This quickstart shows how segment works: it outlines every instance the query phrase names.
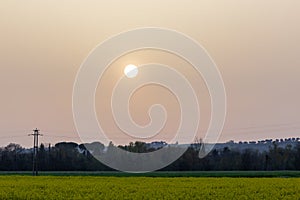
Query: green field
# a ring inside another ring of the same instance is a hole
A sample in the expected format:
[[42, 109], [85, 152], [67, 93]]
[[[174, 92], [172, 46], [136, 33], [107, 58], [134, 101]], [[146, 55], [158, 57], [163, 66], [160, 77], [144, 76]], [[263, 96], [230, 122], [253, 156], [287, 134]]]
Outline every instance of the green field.
[[115, 177], [93, 176], [40, 176], [36, 177], [26, 176], [7, 175], [5, 176], [0, 176], [0, 199], [300, 199], [300, 178], [216, 178], [182, 177]]
[[[42, 171], [38, 174], [45, 176], [98, 176], [129, 177], [230, 177], [259, 178], [263, 177], [264, 178], [275, 177], [279, 178], [300, 177], [300, 171], [163, 171], [144, 173], [131, 173], [111, 171]], [[0, 171], [0, 175], [30, 175], [33, 173], [30, 171]]]

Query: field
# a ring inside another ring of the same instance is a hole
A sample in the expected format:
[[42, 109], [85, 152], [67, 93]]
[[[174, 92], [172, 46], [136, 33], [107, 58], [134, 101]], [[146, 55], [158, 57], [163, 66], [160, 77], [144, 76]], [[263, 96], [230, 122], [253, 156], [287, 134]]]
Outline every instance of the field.
[[[259, 178], [263, 177], [264, 178], [274, 177], [278, 178], [285, 177], [283, 178], [300, 177], [300, 171], [163, 171], [144, 173], [130, 173], [111, 171], [42, 171], [38, 174], [45, 176], [103, 176], [108, 177], [106, 176], [121, 177], [230, 177]], [[0, 171], [0, 175], [30, 175], [33, 173], [30, 171]]]
[[231, 178], [227, 177], [219, 178], [195, 177], [138, 177], [94, 176], [41, 176], [35, 177], [24, 175], [5, 175], [0, 177], [0, 199], [300, 199], [300, 178]]

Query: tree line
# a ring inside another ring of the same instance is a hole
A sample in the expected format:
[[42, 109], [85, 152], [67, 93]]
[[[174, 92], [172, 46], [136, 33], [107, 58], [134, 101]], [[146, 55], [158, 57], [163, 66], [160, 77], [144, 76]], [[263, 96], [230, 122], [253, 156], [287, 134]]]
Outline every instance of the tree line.
[[[267, 151], [261, 152], [255, 149], [247, 149], [243, 150], [231, 149], [228, 147], [218, 150], [214, 149], [205, 157], [201, 159], [198, 157], [199, 151], [199, 146], [195, 145], [189, 147], [185, 153], [177, 160], [162, 170], [169, 171], [215, 171], [238, 170], [300, 170], [300, 145], [299, 141], [293, 148], [290, 144], [285, 147], [279, 147], [274, 141]], [[44, 171], [112, 171], [113, 169], [99, 162], [92, 154], [89, 150], [93, 149], [93, 153], [97, 152], [105, 154], [105, 152], [115, 145], [111, 144], [106, 148], [102, 143], [96, 143], [87, 149], [85, 145], [81, 144], [61, 142], [52, 147], [47, 147], [43, 144], [40, 145], [37, 157], [39, 170]], [[30, 171], [32, 168], [32, 161], [33, 157], [31, 149], [24, 149], [21, 145], [12, 143], [4, 147], [0, 148], [0, 171]], [[128, 145], [118, 147], [130, 152], [143, 153], [154, 151], [157, 149], [149, 148], [145, 142], [135, 142]]]

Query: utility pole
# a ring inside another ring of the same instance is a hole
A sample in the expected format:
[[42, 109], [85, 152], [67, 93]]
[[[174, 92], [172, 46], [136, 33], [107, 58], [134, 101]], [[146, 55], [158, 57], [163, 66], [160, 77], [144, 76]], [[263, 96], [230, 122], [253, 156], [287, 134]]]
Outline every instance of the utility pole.
[[34, 140], [33, 145], [33, 159], [32, 172], [33, 176], [37, 176], [38, 174], [38, 146], [39, 142], [38, 144], [38, 137], [43, 135], [39, 134], [40, 130], [36, 129], [34, 131], [33, 129], [33, 134], [29, 134], [29, 136], [33, 136]]

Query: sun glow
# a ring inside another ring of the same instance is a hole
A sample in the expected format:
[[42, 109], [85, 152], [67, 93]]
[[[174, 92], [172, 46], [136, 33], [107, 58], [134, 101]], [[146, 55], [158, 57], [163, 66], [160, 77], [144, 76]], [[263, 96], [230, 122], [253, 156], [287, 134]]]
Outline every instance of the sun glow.
[[128, 78], [132, 78], [136, 77], [138, 73], [138, 69], [137, 66], [133, 65], [134, 64], [131, 64], [127, 65], [124, 69], [124, 73]]

